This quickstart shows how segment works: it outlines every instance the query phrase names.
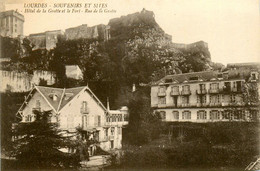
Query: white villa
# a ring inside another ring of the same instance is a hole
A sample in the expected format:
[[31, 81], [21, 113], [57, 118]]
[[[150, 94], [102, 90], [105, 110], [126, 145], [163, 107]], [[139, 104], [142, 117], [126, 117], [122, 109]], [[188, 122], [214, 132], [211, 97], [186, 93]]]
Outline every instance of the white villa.
[[123, 126], [128, 124], [128, 111], [127, 107], [123, 107], [118, 110], [109, 110], [109, 102], [107, 109], [90, 89], [88, 86], [64, 89], [60, 88], [56, 88], [39, 86], [35, 86], [30, 92], [22, 105], [16, 115], [21, 121], [19, 122], [33, 122], [35, 119], [34, 110], [43, 111], [47, 111], [51, 110], [52, 112], [51, 122], [58, 122], [60, 128], [69, 134], [75, 132], [77, 127], [81, 127], [90, 137], [89, 138], [97, 141], [99, 146], [104, 150], [119, 149], [122, 147], [122, 130]]

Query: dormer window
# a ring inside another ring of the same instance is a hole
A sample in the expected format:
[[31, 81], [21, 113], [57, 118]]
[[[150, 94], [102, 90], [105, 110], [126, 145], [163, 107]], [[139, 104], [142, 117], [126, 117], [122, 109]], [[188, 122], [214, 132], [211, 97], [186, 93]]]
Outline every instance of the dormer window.
[[223, 79], [223, 74], [221, 73], [216, 76], [220, 79]]
[[165, 79], [165, 83], [172, 83], [173, 80], [171, 79]]
[[53, 101], [57, 101], [58, 97], [58, 95], [54, 93], [50, 94], [49, 96]]
[[226, 73], [223, 73], [223, 79], [228, 79], [228, 72], [224, 72]]
[[251, 72], [251, 80], [257, 80], [258, 78], [258, 73], [256, 72]]
[[197, 76], [193, 77], [190, 77], [189, 80], [191, 81], [195, 81], [199, 80], [199, 77]]

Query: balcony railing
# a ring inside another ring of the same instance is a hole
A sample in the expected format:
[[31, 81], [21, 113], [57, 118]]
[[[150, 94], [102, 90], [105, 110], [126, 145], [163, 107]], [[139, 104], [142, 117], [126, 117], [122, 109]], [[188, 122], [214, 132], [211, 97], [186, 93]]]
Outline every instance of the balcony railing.
[[209, 93], [212, 94], [216, 94], [220, 92], [220, 89], [209, 89]]
[[209, 106], [212, 106], [210, 107], [215, 106], [221, 106], [221, 103], [217, 103], [219, 102], [215, 103], [209, 103]]
[[181, 95], [191, 95], [191, 91], [189, 90], [182, 90], [181, 93]]
[[197, 102], [196, 107], [206, 107], [208, 105], [205, 103], [198, 103]]
[[171, 91], [170, 95], [171, 93], [171, 96], [176, 96], [180, 95], [180, 92], [178, 91]]
[[186, 103], [182, 104], [182, 107], [190, 107], [190, 104]]
[[81, 108], [80, 110], [81, 114], [88, 114], [89, 112], [89, 110], [85, 108]]
[[166, 96], [166, 92], [158, 92], [158, 96]]
[[199, 89], [201, 90], [196, 90], [196, 93], [199, 95], [206, 94], [207, 93], [206, 89]]

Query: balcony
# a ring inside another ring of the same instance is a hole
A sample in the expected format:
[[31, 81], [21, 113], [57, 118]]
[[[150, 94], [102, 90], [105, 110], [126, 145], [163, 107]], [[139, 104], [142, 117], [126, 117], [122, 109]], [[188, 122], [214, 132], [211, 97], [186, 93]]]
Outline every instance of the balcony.
[[88, 114], [89, 112], [89, 110], [85, 108], [81, 108], [80, 110], [81, 114]]
[[205, 103], [198, 103], [197, 102], [196, 107], [206, 107], [208, 105]]
[[212, 94], [218, 94], [220, 91], [220, 89], [209, 89], [209, 93]]
[[185, 104], [186, 103], [182, 104], [182, 107], [190, 107], [190, 104], [187, 103]]
[[221, 103], [210, 103], [209, 106], [212, 107], [216, 107], [221, 106]]
[[161, 96], [166, 96], [166, 92], [158, 92], [158, 94], [156, 95]]
[[171, 96], [176, 96], [180, 95], [180, 92], [178, 91], [171, 91], [170, 95], [171, 93]]
[[196, 90], [196, 93], [199, 95], [203, 95], [207, 93], [206, 89], [199, 89], [201, 90]]
[[224, 106], [229, 106], [231, 104], [228, 102], [222, 102], [221, 105]]
[[181, 93], [181, 95], [191, 95], [191, 91], [189, 90], [182, 90]]

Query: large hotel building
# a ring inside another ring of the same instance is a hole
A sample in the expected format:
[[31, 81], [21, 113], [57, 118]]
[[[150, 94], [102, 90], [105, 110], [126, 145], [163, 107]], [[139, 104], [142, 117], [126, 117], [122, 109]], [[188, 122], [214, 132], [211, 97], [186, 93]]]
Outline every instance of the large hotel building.
[[156, 82], [152, 84], [151, 91], [151, 106], [154, 110], [156, 112], [160, 114], [162, 120], [170, 122], [175, 121], [201, 122], [222, 121], [259, 121], [259, 64], [228, 64], [226, 71], [209, 71], [197, 72], [173, 75], [168, 75]]

